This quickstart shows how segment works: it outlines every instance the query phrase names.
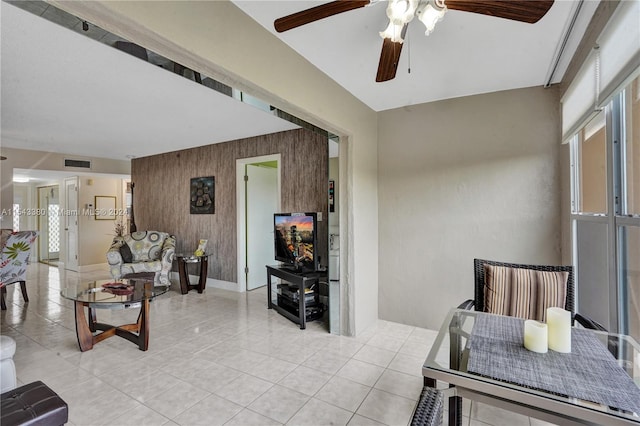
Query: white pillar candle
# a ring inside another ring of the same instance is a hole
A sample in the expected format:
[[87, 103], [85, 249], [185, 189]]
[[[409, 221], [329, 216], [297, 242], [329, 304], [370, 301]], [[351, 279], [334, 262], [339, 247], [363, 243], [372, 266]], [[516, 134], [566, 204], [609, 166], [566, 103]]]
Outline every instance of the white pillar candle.
[[546, 353], [548, 349], [548, 337], [547, 324], [533, 320], [525, 320], [524, 327], [524, 347], [531, 351], [541, 353]]
[[569, 353], [571, 352], [571, 312], [557, 307], [547, 308], [548, 341], [548, 347], [556, 352]]

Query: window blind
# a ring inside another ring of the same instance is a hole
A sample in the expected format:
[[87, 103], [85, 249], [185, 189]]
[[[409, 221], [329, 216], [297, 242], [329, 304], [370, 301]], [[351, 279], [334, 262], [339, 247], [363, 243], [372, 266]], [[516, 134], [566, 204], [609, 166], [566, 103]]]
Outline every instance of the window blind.
[[578, 131], [581, 126], [592, 118], [597, 112], [597, 68], [598, 54], [597, 50], [593, 50], [590, 54], [572, 82], [562, 100], [562, 127], [563, 141], [566, 142]]
[[596, 42], [600, 47], [600, 92], [598, 98], [602, 106], [606, 105], [612, 97], [628, 84], [635, 76], [636, 71], [640, 68], [640, 1], [636, 0], [622, 1]]
[[576, 75], [562, 99], [562, 126], [563, 142], [565, 143], [587, 122], [623, 88], [634, 78], [640, 74], [640, 0], [628, 0], [620, 2], [614, 13], [597, 40], [597, 44]]

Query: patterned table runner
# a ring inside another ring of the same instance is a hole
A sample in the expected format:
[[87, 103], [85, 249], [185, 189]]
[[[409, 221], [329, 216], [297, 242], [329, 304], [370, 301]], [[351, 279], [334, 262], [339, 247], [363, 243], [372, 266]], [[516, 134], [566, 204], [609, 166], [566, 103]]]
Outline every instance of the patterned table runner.
[[470, 347], [468, 371], [483, 376], [532, 388], [594, 402], [631, 412], [640, 413], [640, 390], [629, 375], [619, 366], [615, 358], [590, 330], [572, 328], [572, 352], [567, 354], [549, 350], [545, 355], [529, 351], [523, 347], [524, 320], [518, 318], [478, 313], [469, 341]]

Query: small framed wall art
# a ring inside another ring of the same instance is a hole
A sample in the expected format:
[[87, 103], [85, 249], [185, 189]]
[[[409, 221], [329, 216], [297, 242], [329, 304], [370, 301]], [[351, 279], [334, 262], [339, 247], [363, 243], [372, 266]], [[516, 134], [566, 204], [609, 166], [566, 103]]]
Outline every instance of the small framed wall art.
[[191, 179], [190, 190], [190, 214], [215, 214], [215, 178], [211, 176], [209, 177], [200, 177]]

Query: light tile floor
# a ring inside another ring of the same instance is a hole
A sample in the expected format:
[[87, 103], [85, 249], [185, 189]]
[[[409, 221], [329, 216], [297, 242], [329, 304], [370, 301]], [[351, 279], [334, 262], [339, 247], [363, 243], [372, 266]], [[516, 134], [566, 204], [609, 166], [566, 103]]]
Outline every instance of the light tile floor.
[[[82, 353], [78, 349], [72, 303], [59, 296], [61, 282], [109, 279], [107, 272], [77, 274], [41, 264], [31, 264], [28, 273], [29, 304], [24, 304], [18, 286], [8, 286], [7, 309], [1, 313], [1, 333], [13, 337], [17, 343], [15, 360], [19, 385], [40, 379], [57, 392], [69, 405], [69, 425], [408, 425], [422, 387], [421, 367], [436, 335], [435, 331], [380, 320], [375, 326], [355, 338], [330, 335], [321, 322], [313, 322], [304, 330], [267, 307], [265, 288], [243, 294], [209, 288], [203, 295], [193, 291], [185, 296], [174, 290], [151, 303], [151, 325], [149, 351], [143, 352], [125, 339], [113, 337], [97, 344], [92, 350]], [[464, 425], [542, 425], [538, 421], [480, 404], [464, 402]], [[116, 324], [135, 322], [137, 310], [98, 310], [98, 321]]]

